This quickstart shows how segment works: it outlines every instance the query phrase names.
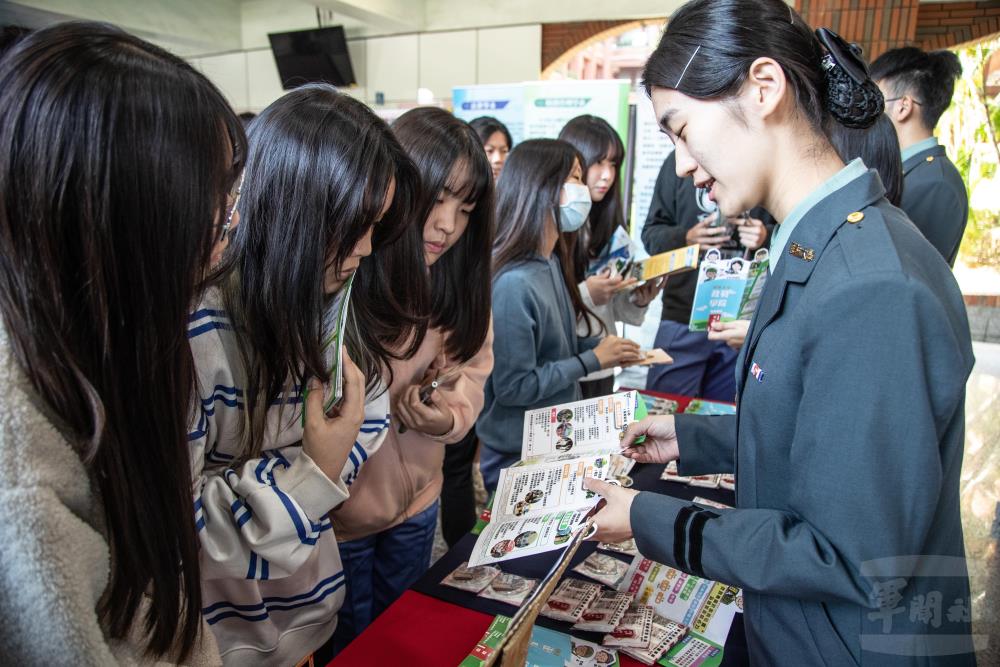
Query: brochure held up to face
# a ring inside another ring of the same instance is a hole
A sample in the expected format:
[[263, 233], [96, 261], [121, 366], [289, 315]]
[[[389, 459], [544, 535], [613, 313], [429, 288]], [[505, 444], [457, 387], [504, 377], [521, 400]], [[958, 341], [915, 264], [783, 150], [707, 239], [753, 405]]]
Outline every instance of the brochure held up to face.
[[[324, 314], [323, 332], [324, 336], [322, 343], [324, 357], [330, 376], [329, 382], [324, 386], [324, 412], [328, 415], [343, 397], [343, 346], [346, 340], [346, 330], [351, 290], [354, 277], [353, 273], [330, 303]], [[302, 387], [303, 405], [308, 394], [308, 385]], [[305, 410], [303, 406], [302, 419], [304, 424]]]
[[630, 391], [526, 412], [522, 444], [522, 463], [501, 471], [493, 503], [491, 519], [479, 535], [469, 560], [471, 567], [560, 549], [564, 547], [600, 499], [597, 494], [583, 488], [583, 478], [590, 477], [613, 481], [612, 468], [617, 469], [619, 442], [629, 423], [645, 417], [645, 404], [636, 391]]

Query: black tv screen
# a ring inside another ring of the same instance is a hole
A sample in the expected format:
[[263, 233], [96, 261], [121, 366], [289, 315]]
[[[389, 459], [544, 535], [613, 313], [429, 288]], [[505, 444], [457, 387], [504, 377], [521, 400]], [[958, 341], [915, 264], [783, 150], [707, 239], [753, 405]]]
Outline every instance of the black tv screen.
[[284, 90], [291, 89], [309, 82], [325, 82], [338, 86], [347, 86], [356, 82], [347, 47], [344, 30], [341, 26], [289, 32], [268, 34], [270, 43]]

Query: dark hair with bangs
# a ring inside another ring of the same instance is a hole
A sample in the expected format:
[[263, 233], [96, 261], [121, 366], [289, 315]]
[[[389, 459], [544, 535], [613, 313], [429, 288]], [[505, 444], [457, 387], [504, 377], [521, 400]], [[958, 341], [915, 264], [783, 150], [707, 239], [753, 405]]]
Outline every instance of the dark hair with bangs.
[[499, 132], [503, 134], [507, 142], [508, 149], [513, 149], [514, 146], [511, 134], [508, 129], [502, 122], [495, 118], [490, 116], [483, 116], [475, 118], [468, 123], [480, 139], [480, 148], [485, 144], [494, 133]]
[[[570, 144], [564, 141], [551, 139], [534, 139], [521, 142], [511, 153], [497, 182], [497, 231], [493, 255], [494, 277], [501, 275], [511, 264], [537, 256], [548, 224], [554, 224], [559, 229], [560, 197], [563, 185], [572, 173], [574, 162], [584, 163], [582, 155]], [[563, 278], [578, 321], [587, 322], [588, 335], [594, 335], [590, 327], [591, 320], [600, 321], [584, 304], [574, 276], [572, 258], [576, 236], [559, 233], [554, 252], [560, 260]]]
[[[443, 190], [474, 206], [462, 237], [430, 267], [431, 288], [430, 325], [448, 331], [446, 351], [461, 362], [469, 360], [480, 350], [488, 333], [491, 314], [491, 255], [495, 229], [493, 177], [479, 138], [468, 124], [439, 108], [421, 107], [406, 112], [393, 123], [393, 131], [416, 165], [421, 178], [421, 194], [414, 207], [421, 221], [427, 221]], [[464, 166], [467, 177], [464, 182], [454, 183], [448, 181], [455, 166]]]
[[[207, 269], [231, 188], [241, 168], [246, 142], [239, 121], [215, 86], [182, 59], [107, 24], [66, 23], [39, 30], [20, 39], [0, 62], [0, 311], [14, 360], [66, 439], [79, 451], [98, 493], [111, 554], [110, 581], [95, 610], [110, 638], [142, 637], [147, 654], [180, 663], [189, 657], [201, 629], [201, 586], [187, 434], [189, 413], [195, 397], [194, 366], [187, 338], [187, 317]], [[5, 599], [11, 614], [29, 613]]]
[[626, 151], [618, 133], [604, 119], [591, 115], [582, 115], [570, 120], [561, 131], [558, 138], [573, 145], [584, 158], [583, 170], [585, 182], [589, 167], [608, 158], [615, 164], [615, 176], [613, 184], [600, 202], [593, 202], [587, 225], [588, 234], [586, 238], [577, 231], [573, 254], [573, 266], [574, 278], [578, 283], [584, 280], [590, 260], [598, 257], [610, 241], [615, 229], [624, 226], [624, 215], [622, 206], [620, 168]]
[[[250, 126], [250, 148], [238, 209], [240, 216], [220, 277], [226, 306], [234, 322], [246, 373], [246, 403], [249, 416], [242, 437], [242, 457], [256, 457], [263, 443], [268, 405], [282, 393], [314, 376], [324, 382], [330, 380], [322, 345], [324, 311], [331, 301], [323, 286], [327, 267], [341, 267], [372, 227], [375, 256], [364, 258], [354, 276], [347, 336], [347, 349], [364, 373], [369, 392], [390, 372], [389, 361], [399, 356], [392, 350], [414, 340], [412, 351], [419, 347], [426, 328], [421, 315], [427, 301], [427, 283], [411, 277], [424, 269], [421, 243], [412, 237], [412, 210], [419, 186], [417, 171], [386, 124], [362, 103], [325, 84], [308, 84], [288, 93], [263, 110]], [[392, 182], [396, 191], [386, 214], [378, 221]]]

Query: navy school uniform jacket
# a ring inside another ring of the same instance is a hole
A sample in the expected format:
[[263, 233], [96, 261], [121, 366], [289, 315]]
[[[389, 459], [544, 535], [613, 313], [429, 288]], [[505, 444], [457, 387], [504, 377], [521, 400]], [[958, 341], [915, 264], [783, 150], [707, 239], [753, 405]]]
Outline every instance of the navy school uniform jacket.
[[954, 265], [967, 222], [969, 209], [966, 187], [957, 169], [947, 156], [943, 146], [937, 145], [912, 156], [903, 163], [904, 187], [900, 206], [928, 240], [935, 247], [950, 266]]
[[737, 509], [705, 509], [683, 500], [646, 492], [636, 496], [630, 512], [638, 548], [647, 557], [745, 589], [747, 635], [752, 662], [759, 665], [975, 665], [974, 654], [952, 652], [969, 647], [969, 592], [959, 508], [959, 479], [963, 455], [965, 383], [974, 362], [963, 299], [947, 265], [900, 210], [887, 203], [878, 175], [872, 170], [820, 201], [797, 225], [766, 287], [737, 364], [738, 413], [728, 417], [677, 416], [681, 475], [735, 471], [737, 478]]

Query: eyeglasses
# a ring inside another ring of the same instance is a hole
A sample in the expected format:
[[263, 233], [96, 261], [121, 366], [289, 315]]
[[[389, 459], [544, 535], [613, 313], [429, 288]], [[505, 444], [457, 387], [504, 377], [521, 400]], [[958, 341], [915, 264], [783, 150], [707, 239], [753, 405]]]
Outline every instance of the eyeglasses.
[[240, 178], [234, 189], [227, 195], [227, 199], [230, 203], [227, 207], [225, 221], [221, 227], [219, 242], [225, 242], [232, 225], [232, 220], [237, 208], [243, 183], [244, 174], [241, 174]]
[[[901, 97], [889, 98], [884, 100], [885, 103], [901, 100], [908, 96], [899, 96]], [[909, 98], [913, 103], [919, 105], [923, 105], [923, 103], [913, 98]]]

